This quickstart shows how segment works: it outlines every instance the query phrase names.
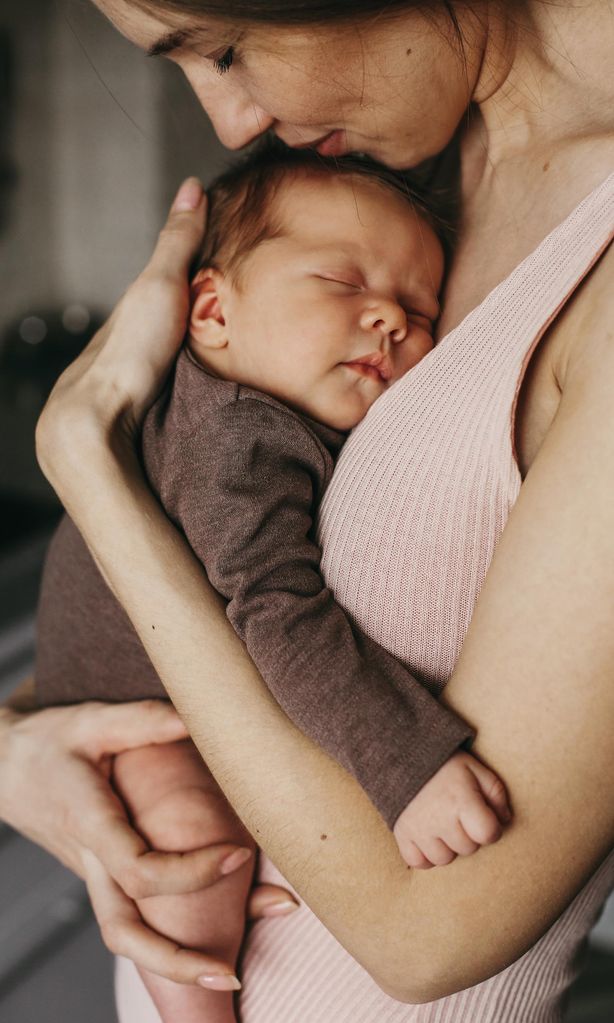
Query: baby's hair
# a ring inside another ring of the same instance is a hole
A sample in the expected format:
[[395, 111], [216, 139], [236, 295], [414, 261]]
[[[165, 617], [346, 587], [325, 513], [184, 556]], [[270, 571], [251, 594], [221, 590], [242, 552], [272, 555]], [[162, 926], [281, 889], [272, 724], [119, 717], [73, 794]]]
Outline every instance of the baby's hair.
[[248, 153], [214, 180], [208, 189], [209, 208], [207, 229], [197, 268], [212, 267], [228, 274], [240, 284], [240, 271], [245, 259], [261, 242], [278, 236], [284, 230], [276, 200], [284, 183], [300, 177], [304, 178], [349, 176], [365, 178], [401, 196], [420, 218], [425, 219], [440, 237], [445, 230], [445, 225], [416, 184], [411, 183], [408, 174], [390, 169], [365, 156], [324, 157], [310, 149], [291, 149], [274, 137], [267, 137], [252, 147]]

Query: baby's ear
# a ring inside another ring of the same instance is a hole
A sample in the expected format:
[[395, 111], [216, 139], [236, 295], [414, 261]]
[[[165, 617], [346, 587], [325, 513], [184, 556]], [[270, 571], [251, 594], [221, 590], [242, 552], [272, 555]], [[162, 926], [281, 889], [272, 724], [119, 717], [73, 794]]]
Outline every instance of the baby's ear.
[[228, 342], [225, 319], [223, 314], [221, 293], [223, 289], [224, 275], [213, 267], [199, 270], [191, 284], [191, 308], [189, 326], [189, 333], [194, 347], [206, 349], [219, 349], [227, 346]]

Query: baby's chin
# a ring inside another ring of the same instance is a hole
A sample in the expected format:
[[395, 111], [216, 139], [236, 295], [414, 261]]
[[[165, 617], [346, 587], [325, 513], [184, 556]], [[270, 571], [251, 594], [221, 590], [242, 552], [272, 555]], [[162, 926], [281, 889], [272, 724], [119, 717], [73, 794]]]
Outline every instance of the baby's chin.
[[383, 392], [375, 393], [371, 396], [365, 393], [361, 394], [350, 392], [347, 396], [343, 396], [332, 406], [327, 403], [320, 404], [312, 408], [303, 409], [309, 417], [333, 429], [343, 432], [348, 432], [353, 429], [362, 421], [373, 404]]

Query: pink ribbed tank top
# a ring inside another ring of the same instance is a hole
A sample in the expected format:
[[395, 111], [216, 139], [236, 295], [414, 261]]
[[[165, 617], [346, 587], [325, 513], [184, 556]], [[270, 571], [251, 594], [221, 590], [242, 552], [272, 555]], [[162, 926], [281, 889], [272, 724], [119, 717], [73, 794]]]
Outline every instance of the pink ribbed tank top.
[[[514, 411], [519, 388], [530, 354], [552, 321], [614, 235], [614, 178], [612, 174], [413, 370], [382, 395], [347, 441], [320, 509], [319, 528], [325, 578], [337, 600], [371, 636], [437, 689], [443, 688], [454, 667], [492, 555], [520, 489], [521, 478], [514, 451]], [[242, 1023], [554, 1023], [561, 1020], [561, 998], [578, 971], [578, 954], [614, 882], [614, 851], [548, 932], [517, 962], [485, 983], [428, 1005], [407, 1006], [386, 997], [305, 906], [287, 919], [260, 921], [250, 932], [243, 964]], [[262, 856], [261, 879], [284, 883], [274, 866]]]
[[534, 346], [610, 239], [613, 225], [614, 175], [598, 189], [413, 370], [378, 400], [344, 447], [320, 509], [319, 536], [323, 551], [323, 573], [338, 602], [350, 612], [360, 626], [415, 672], [440, 688], [452, 673], [495, 547], [520, 490], [521, 478], [513, 448], [513, 414], [523, 369]]

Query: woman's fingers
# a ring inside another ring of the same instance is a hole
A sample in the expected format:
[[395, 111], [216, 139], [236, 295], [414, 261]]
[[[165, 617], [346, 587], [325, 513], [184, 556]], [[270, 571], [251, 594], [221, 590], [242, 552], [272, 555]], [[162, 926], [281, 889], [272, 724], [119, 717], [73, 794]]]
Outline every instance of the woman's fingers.
[[189, 178], [182, 184], [173, 203], [166, 223], [161, 232], [155, 249], [146, 272], [152, 272], [168, 278], [176, 278], [185, 279], [191, 264], [202, 242], [206, 220], [206, 197], [201, 183], [195, 178]]
[[247, 912], [248, 919], [254, 920], [266, 917], [284, 916], [290, 914], [299, 908], [299, 904], [287, 890], [279, 886], [267, 884], [253, 886], [248, 903]]
[[147, 745], [174, 742], [185, 737], [185, 728], [171, 706], [161, 701], [153, 700], [121, 705], [90, 704], [75, 708], [65, 729], [68, 733], [67, 741], [73, 755], [71, 776], [72, 801], [78, 810], [70, 815], [69, 826], [82, 849], [93, 852], [110, 876], [134, 899], [191, 892], [210, 886], [233, 869], [233, 861], [228, 859], [240, 849], [236, 843], [223, 843], [183, 853], [154, 851], [131, 825], [123, 802], [112, 788], [102, 768], [103, 762], [115, 753]]
[[108, 873], [131, 899], [140, 899], [158, 895], [186, 894], [211, 886], [245, 862], [245, 853], [234, 843], [222, 843], [186, 852], [161, 852], [151, 849], [130, 825], [123, 813], [118, 800], [117, 812], [113, 812], [107, 807], [102, 814], [89, 811], [90, 827], [84, 826], [79, 836], [86, 855], [90, 850], [102, 864]]
[[74, 728], [76, 742], [75, 751], [85, 753], [90, 760], [144, 746], [166, 744], [181, 740], [188, 736], [187, 729], [170, 703], [160, 700], [152, 699], [118, 705], [98, 703], [83, 705], [75, 717]]
[[124, 433], [136, 433], [145, 412], [157, 397], [185, 335], [189, 308], [188, 272], [203, 238], [206, 220], [206, 197], [197, 179], [188, 179], [180, 189], [148, 265], [128, 289], [108, 320], [82, 353], [59, 378], [42, 412], [36, 431], [36, 450], [43, 472], [68, 504], [68, 497], [63, 493], [62, 480], [73, 478], [76, 472], [82, 480], [87, 461], [82, 452], [119, 423]]
[[112, 953], [129, 958], [142, 968], [181, 984], [195, 984], [201, 982], [203, 986], [219, 990], [235, 990], [240, 986], [230, 965], [217, 958], [183, 948], [147, 927], [143, 921], [134, 903], [112, 879], [98, 859], [91, 853], [85, 856], [85, 878], [90, 898], [105, 944]]

